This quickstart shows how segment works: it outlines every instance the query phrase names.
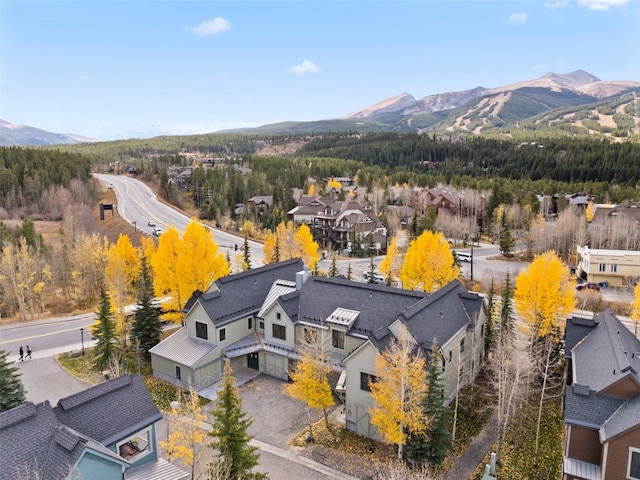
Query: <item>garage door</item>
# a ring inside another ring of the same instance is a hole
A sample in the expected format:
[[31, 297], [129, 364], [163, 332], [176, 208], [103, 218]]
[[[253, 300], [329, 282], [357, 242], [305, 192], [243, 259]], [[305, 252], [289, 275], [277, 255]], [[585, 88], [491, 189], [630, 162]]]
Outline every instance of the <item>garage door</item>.
[[286, 366], [287, 365], [286, 358], [281, 356], [269, 353], [265, 353], [265, 373], [271, 376], [285, 380], [287, 379], [287, 375]]

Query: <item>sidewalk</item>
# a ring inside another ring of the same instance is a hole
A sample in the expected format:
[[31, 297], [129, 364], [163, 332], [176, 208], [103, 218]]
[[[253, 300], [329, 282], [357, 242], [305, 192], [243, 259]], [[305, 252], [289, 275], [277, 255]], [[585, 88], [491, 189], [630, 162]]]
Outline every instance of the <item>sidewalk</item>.
[[445, 475], [442, 480], [456, 480], [469, 479], [481, 463], [486, 455], [498, 439], [497, 411], [494, 413], [484, 428], [468, 447], [464, 453], [459, 457]]

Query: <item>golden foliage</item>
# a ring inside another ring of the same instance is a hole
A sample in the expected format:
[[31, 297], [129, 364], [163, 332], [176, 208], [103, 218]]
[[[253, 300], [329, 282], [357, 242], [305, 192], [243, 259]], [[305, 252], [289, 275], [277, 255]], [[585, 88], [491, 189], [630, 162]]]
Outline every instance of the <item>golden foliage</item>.
[[634, 299], [631, 305], [631, 318], [634, 325], [634, 335], [637, 335], [638, 326], [640, 325], [640, 283], [637, 283], [634, 289]]
[[311, 183], [307, 192], [308, 197], [309, 196], [311, 196], [315, 195], [316, 191], [316, 188], [315, 183]]
[[299, 226], [294, 222], [281, 222], [276, 229], [275, 234], [269, 234], [266, 239], [263, 247], [264, 257], [264, 262], [267, 264], [299, 257], [311, 270], [315, 270], [316, 265], [320, 257], [318, 250], [318, 244], [314, 241], [308, 226], [305, 223]]
[[397, 245], [397, 238], [398, 237], [394, 236], [388, 246], [386, 254], [380, 264], [379, 269], [382, 274], [385, 278], [394, 277], [398, 274], [399, 268], [397, 264], [399, 259], [399, 249]]
[[316, 360], [309, 350], [296, 365], [295, 371], [289, 373], [293, 382], [288, 384], [285, 389], [287, 394], [303, 402], [309, 407], [318, 410], [322, 410], [333, 405], [334, 403], [332, 392], [328, 381], [329, 369], [325, 364]]
[[336, 191], [340, 191], [342, 188], [342, 183], [332, 178], [330, 178], [327, 182], [327, 190], [335, 189]]
[[203, 427], [208, 419], [200, 404], [200, 399], [194, 387], [189, 388], [189, 397], [185, 399], [179, 398], [180, 405], [173, 409], [168, 418], [168, 433], [166, 441], [159, 441], [160, 446], [165, 450], [169, 462], [181, 461], [185, 465], [191, 469], [192, 479], [197, 470], [204, 470], [199, 464], [207, 447], [208, 433]]
[[419, 237], [411, 242], [406, 252], [400, 274], [400, 278], [404, 288], [414, 290], [421, 288], [425, 292], [430, 293], [451, 281], [459, 278], [460, 270], [454, 261], [453, 254], [448, 243], [441, 232], [435, 233], [427, 230]]
[[589, 203], [586, 208], [585, 211], [585, 218], [588, 223], [589, 223], [593, 220], [595, 213], [595, 209], [592, 203]]
[[427, 375], [424, 357], [419, 350], [405, 327], [401, 327], [399, 338], [394, 338], [383, 352], [375, 356], [375, 368], [377, 381], [370, 383], [371, 395], [375, 404], [369, 411], [371, 422], [377, 429], [382, 438], [388, 443], [396, 443], [399, 447], [399, 458], [401, 455], [402, 447], [406, 442], [408, 433], [419, 433], [428, 427], [428, 419], [425, 417], [421, 403], [427, 392]]
[[561, 320], [570, 315], [576, 309], [575, 282], [571, 276], [568, 268], [557, 255], [554, 251], [548, 251], [536, 257], [527, 269], [523, 270], [516, 279], [515, 284], [514, 299], [515, 309], [527, 326], [529, 334], [537, 338], [543, 337], [553, 332]]
[[173, 321], [180, 322], [182, 318], [182, 309], [195, 290], [205, 291], [213, 281], [230, 273], [230, 267], [224, 255], [218, 251], [218, 247], [209, 231], [201, 224], [194, 219], [187, 226], [181, 239], [176, 227], [171, 226], [160, 236], [157, 249], [151, 260], [154, 274], [154, 292], [157, 297], [168, 296], [172, 298], [165, 303], [165, 308], [173, 313], [166, 313], [165, 317]]

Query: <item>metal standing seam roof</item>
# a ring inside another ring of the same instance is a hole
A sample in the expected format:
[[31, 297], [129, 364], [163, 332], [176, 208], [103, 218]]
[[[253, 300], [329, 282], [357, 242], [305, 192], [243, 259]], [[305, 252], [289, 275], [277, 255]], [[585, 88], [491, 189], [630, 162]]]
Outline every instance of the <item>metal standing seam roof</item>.
[[338, 306], [325, 320], [330, 323], [334, 323], [349, 328], [353, 324], [360, 314], [359, 311], [342, 308]]
[[127, 470], [124, 475], [124, 480], [147, 480], [151, 479], [156, 480], [186, 480], [190, 478], [190, 474], [180, 469], [179, 468], [163, 459], [158, 459], [158, 460]]
[[280, 296], [286, 295], [295, 291], [296, 289], [296, 281], [276, 280], [273, 284], [262, 305], [257, 315], [258, 317], [263, 318], [266, 313], [277, 300]]
[[202, 359], [217, 348], [217, 344], [209, 342], [209, 341], [188, 336], [187, 331], [187, 327], [183, 327], [175, 333], [157, 345], [150, 349], [150, 353], [157, 355], [161, 357], [179, 364], [193, 368]]

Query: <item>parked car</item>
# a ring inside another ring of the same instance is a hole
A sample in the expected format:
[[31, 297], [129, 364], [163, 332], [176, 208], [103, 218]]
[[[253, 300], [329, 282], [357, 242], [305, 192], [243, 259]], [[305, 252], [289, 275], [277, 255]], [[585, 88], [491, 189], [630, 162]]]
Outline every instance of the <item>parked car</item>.
[[578, 291], [587, 290], [591, 290], [600, 291], [600, 286], [596, 283], [588, 282], [590, 283], [585, 283], [579, 284], [575, 287]]
[[458, 252], [454, 251], [453, 253], [454, 257], [463, 262], [471, 262], [472, 258], [471, 254], [470, 253], [462, 252]]
[[148, 226], [155, 227], [156, 227], [156, 223], [152, 220], [148, 220]]
[[[385, 283], [385, 279], [383, 275], [382, 274], [378, 272], [374, 272], [373, 275], [373, 279], [375, 283], [379, 284], [383, 284]], [[371, 272], [367, 271], [366, 270], [363, 274], [363, 279], [367, 282], [368, 282], [371, 274]]]

